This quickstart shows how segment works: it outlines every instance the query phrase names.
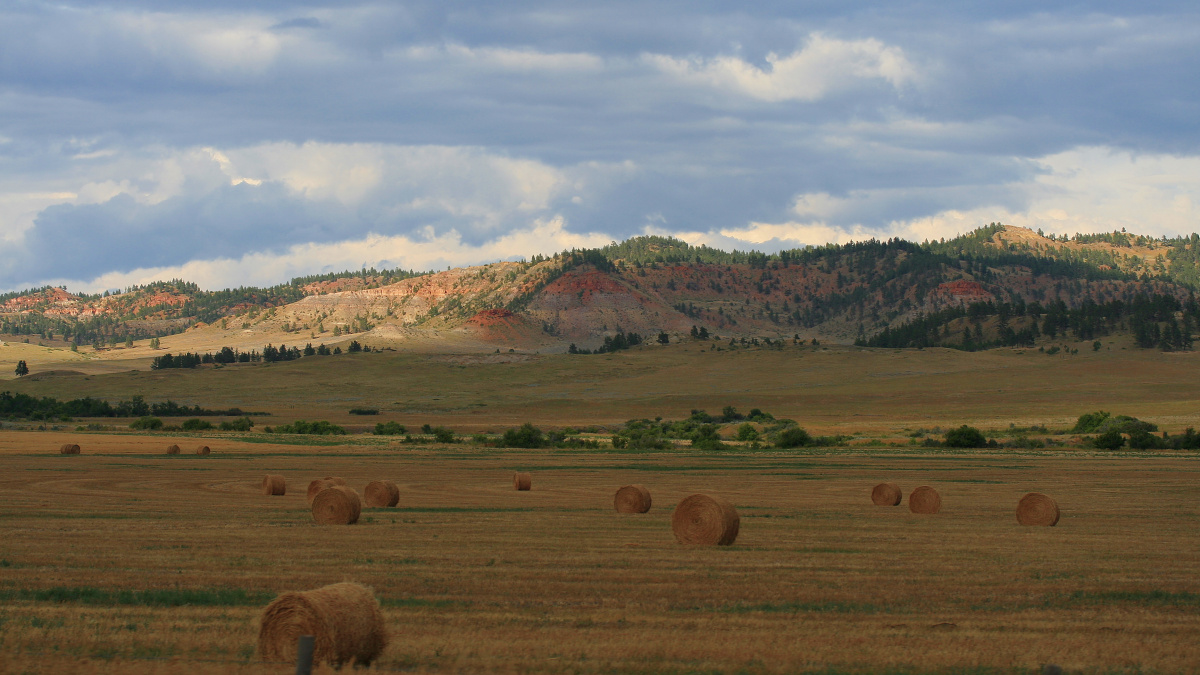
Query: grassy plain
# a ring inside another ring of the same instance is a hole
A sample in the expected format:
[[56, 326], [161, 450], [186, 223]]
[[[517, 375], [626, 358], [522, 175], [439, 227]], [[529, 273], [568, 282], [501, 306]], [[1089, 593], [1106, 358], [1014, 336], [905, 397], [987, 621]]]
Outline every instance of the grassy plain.
[[[1118, 349], [1064, 356], [1000, 351], [983, 353], [799, 348], [714, 352], [688, 345], [599, 356], [365, 354], [255, 367], [61, 376], [6, 382], [5, 388], [39, 395], [129, 397], [272, 412], [259, 426], [305, 417], [362, 424], [378, 420], [348, 416], [350, 406], [380, 407], [378, 419], [498, 430], [529, 420], [544, 426], [614, 424], [638, 416], [684, 417], [691, 408], [760, 407], [820, 433], [855, 433], [874, 447], [726, 453], [497, 450], [469, 445], [407, 445], [369, 436], [311, 439], [260, 434], [160, 435], [72, 431], [80, 419], [41, 431], [4, 429], [0, 437], [0, 673], [286, 673], [292, 669], [255, 661], [256, 617], [275, 593], [352, 579], [375, 587], [383, 602], [393, 642], [376, 667], [379, 671], [649, 673], [1030, 672], [1051, 661], [1073, 672], [1189, 672], [1200, 662], [1200, 509], [1194, 497], [1200, 458], [1172, 452], [1110, 455], [1073, 448], [1031, 451], [948, 451], [881, 447], [918, 427], [1068, 425], [1081, 413], [1101, 408], [1154, 421], [1172, 432], [1200, 424], [1199, 356]], [[398, 509], [367, 509], [355, 527], [313, 526], [302, 494], [309, 479], [343, 475], [357, 490], [376, 477], [397, 480], [403, 494]], [[717, 549], [679, 547], [668, 527], [673, 504], [696, 490], [722, 494], [739, 508], [742, 528], [735, 546]], [[883, 480], [938, 488], [945, 504], [936, 517], [870, 505], [870, 487]], [[1064, 514], [1058, 528], [1022, 528], [1014, 520], [1015, 501], [1033, 489], [1056, 497]], [[623, 517], [612, 511], [612, 494], [628, 482], [646, 484], [655, 499], [650, 514]], [[265, 497], [257, 489], [265, 472], [287, 477], [287, 496]], [[508, 480], [515, 469], [533, 472], [533, 491], [514, 492]], [[54, 454], [68, 439], [84, 447], [80, 457]], [[200, 441], [214, 448], [207, 458], [186, 454]], [[162, 454], [172, 441], [185, 448], [179, 457]]]
[[[234, 365], [216, 369], [150, 371], [135, 360], [128, 372], [42, 376], [34, 362], [30, 377], [4, 382], [0, 388], [63, 399], [90, 396], [114, 400], [142, 394], [149, 401], [169, 399], [184, 404], [271, 412], [260, 424], [284, 423], [299, 419], [327, 419], [360, 431], [380, 420], [394, 420], [408, 425], [443, 424], [465, 432], [502, 429], [529, 421], [546, 426], [613, 425], [635, 417], [683, 418], [694, 408], [715, 413], [728, 404], [745, 412], [754, 407], [797, 421], [816, 433], [878, 434], [969, 423], [986, 429], [1035, 424], [1069, 428], [1080, 413], [1101, 409], [1151, 420], [1172, 433], [1200, 423], [1200, 352], [1172, 353], [1124, 348], [1117, 341], [1094, 353], [1089, 342], [1074, 355], [1049, 355], [1033, 350], [995, 350], [973, 354], [940, 348], [920, 351], [797, 346], [713, 351], [714, 343], [650, 346], [610, 355], [464, 354], [424, 354], [393, 352], [306, 358], [287, 363]], [[378, 408], [378, 419], [350, 416], [352, 407]]]

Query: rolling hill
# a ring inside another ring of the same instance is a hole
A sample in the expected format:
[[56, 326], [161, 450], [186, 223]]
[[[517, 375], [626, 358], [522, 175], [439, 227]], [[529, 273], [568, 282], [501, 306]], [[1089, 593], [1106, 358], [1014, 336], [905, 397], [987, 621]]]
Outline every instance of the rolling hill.
[[434, 351], [565, 350], [572, 344], [592, 350], [614, 335], [633, 333], [650, 340], [665, 332], [674, 339], [690, 339], [697, 330], [720, 339], [803, 339], [895, 347], [951, 346], [972, 349], [1001, 345], [1036, 344], [1061, 337], [1084, 340], [1121, 331], [1133, 335], [1138, 345], [1188, 349], [1200, 318], [1193, 291], [1199, 282], [1200, 236], [1159, 239], [1123, 233], [1050, 238], [1027, 229], [993, 224], [953, 240], [919, 243], [893, 239], [798, 249], [771, 255], [754, 252], [727, 252], [663, 237], [639, 237], [603, 248], [427, 273], [373, 270], [302, 278], [268, 289], [244, 288], [208, 292], [179, 279], [97, 296], [75, 295], [54, 287], [0, 296], [0, 332], [13, 338], [119, 348], [128, 341], [162, 336], [164, 349], [208, 351], [225, 346], [248, 351], [268, 344], [348, 344], [352, 339], [372, 346]]

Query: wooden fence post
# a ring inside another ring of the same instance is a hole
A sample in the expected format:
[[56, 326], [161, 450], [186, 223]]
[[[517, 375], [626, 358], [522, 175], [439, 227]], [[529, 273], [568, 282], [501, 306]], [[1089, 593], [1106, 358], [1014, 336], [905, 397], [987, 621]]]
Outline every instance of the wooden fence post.
[[310, 635], [303, 635], [299, 637], [297, 648], [298, 648], [295, 675], [311, 675], [313, 663], [314, 645], [314, 636]]

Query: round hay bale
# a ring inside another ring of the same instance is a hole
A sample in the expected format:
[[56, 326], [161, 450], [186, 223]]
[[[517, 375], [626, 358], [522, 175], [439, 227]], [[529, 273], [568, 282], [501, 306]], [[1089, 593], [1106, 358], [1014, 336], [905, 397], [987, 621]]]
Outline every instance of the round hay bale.
[[901, 489], [895, 483], [882, 483], [875, 486], [872, 491], [871, 498], [873, 503], [878, 506], [896, 506], [901, 503], [903, 494]]
[[678, 543], [693, 545], [731, 545], [738, 535], [740, 520], [735, 508], [731, 503], [722, 498], [704, 494], [694, 494], [681, 501], [672, 515], [672, 528]]
[[311, 505], [311, 512], [315, 522], [322, 525], [349, 525], [357, 522], [361, 513], [362, 503], [357, 492], [346, 486], [333, 485], [321, 490], [314, 498]]
[[69, 455], [76, 455], [81, 453], [80, 445], [76, 444], [72, 444], [69, 443], [61, 445], [60, 450], [60, 454]]
[[1031, 492], [1022, 497], [1017, 506], [1016, 514], [1019, 524], [1027, 526], [1055, 526], [1060, 519], [1060, 512], [1057, 503], [1053, 498], [1041, 493]]
[[284, 476], [273, 474], [269, 474], [263, 477], [262, 488], [263, 495], [282, 496], [286, 494], [286, 482]]
[[337, 485], [328, 479], [315, 479], [308, 485], [306, 498], [309, 505], [311, 505], [316, 495], [322, 490], [328, 487], [335, 485]]
[[614, 505], [617, 513], [645, 513], [650, 510], [652, 503], [651, 496], [647, 488], [641, 485], [627, 485], [618, 490], [614, 498]]
[[374, 508], [389, 507], [393, 507], [397, 505], [399, 500], [400, 494], [398, 486], [393, 481], [385, 481], [377, 480], [371, 482], [365, 487], [363, 495], [366, 506]]
[[173, 444], [168, 446], [166, 450], [166, 454], [171, 455], [179, 455], [181, 452], [181, 447], [175, 444]]
[[196, 447], [195, 454], [198, 455], [208, 455], [212, 452], [209, 447], [210, 446], [203, 445]]
[[915, 489], [910, 493], [909, 500], [909, 508], [912, 513], [921, 514], [935, 514], [939, 512], [941, 504], [941, 498], [938, 492], [933, 488], [929, 486], [922, 486]]
[[328, 476], [323, 479], [332, 483], [330, 484], [345, 486], [347, 485], [347, 481], [344, 478]]
[[513, 476], [513, 484], [514, 490], [521, 491], [527, 491], [531, 490], [531, 474], [526, 472], [515, 472]]
[[355, 583], [343, 582], [308, 591], [288, 592], [280, 595], [265, 608], [261, 617], [258, 644], [259, 657], [266, 661], [295, 662], [300, 635], [312, 635], [314, 639], [313, 663], [348, 664], [366, 666], [380, 656], [389, 641], [379, 605], [371, 588]]

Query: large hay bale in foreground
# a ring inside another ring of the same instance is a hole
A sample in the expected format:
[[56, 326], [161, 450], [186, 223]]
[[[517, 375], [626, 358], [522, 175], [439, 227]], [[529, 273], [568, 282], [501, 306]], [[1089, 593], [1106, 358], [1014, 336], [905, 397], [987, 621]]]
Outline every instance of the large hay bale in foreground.
[[900, 504], [902, 500], [903, 494], [899, 486], [893, 483], [882, 483], [875, 486], [872, 492], [871, 498], [873, 503], [878, 506], [896, 506]]
[[286, 482], [284, 476], [273, 474], [269, 474], [264, 477], [262, 484], [262, 491], [264, 495], [281, 496], [286, 495]]
[[176, 444], [173, 444], [168, 446], [166, 450], [166, 454], [171, 455], [178, 455], [182, 452], [180, 446]]
[[365, 487], [363, 496], [366, 506], [374, 508], [389, 507], [395, 507], [398, 503], [400, 494], [398, 486], [393, 481], [388, 481], [377, 480], [371, 482]]
[[362, 503], [358, 493], [351, 488], [345, 486], [333, 485], [321, 490], [314, 498], [311, 505], [311, 512], [315, 522], [322, 525], [347, 525], [356, 523], [361, 513]]
[[527, 491], [531, 490], [531, 474], [526, 472], [515, 472], [513, 476], [513, 486], [515, 490], [522, 491]]
[[939, 493], [933, 488], [929, 486], [922, 486], [913, 490], [909, 497], [909, 508], [912, 513], [921, 514], [935, 514], [939, 512], [941, 504], [941, 498]]
[[1056, 500], [1042, 493], [1033, 492], [1027, 494], [1019, 501], [1016, 511], [1017, 520], [1021, 525], [1030, 526], [1055, 526], [1060, 519], [1060, 512]]
[[72, 444], [68, 443], [60, 446], [60, 454], [69, 455], [77, 455], [81, 453], [81, 447], [77, 444]]
[[209, 447], [210, 446], [203, 445], [196, 447], [195, 454], [198, 455], [208, 455], [212, 452]]
[[739, 532], [740, 519], [733, 505], [723, 498], [704, 494], [694, 494], [681, 501], [674, 511], [672, 518], [672, 528], [677, 541], [683, 544], [696, 545], [731, 545], [735, 540]]
[[314, 639], [314, 663], [368, 665], [380, 656], [387, 644], [388, 639], [379, 605], [371, 589], [358, 583], [343, 582], [308, 591], [283, 593], [267, 606], [261, 615], [258, 648], [260, 658], [267, 661], [294, 662], [297, 654], [297, 644], [300, 635], [312, 635]]
[[646, 513], [651, 509], [652, 501], [649, 491], [644, 486], [635, 484], [622, 487], [617, 492], [614, 498], [614, 505], [617, 513]]

